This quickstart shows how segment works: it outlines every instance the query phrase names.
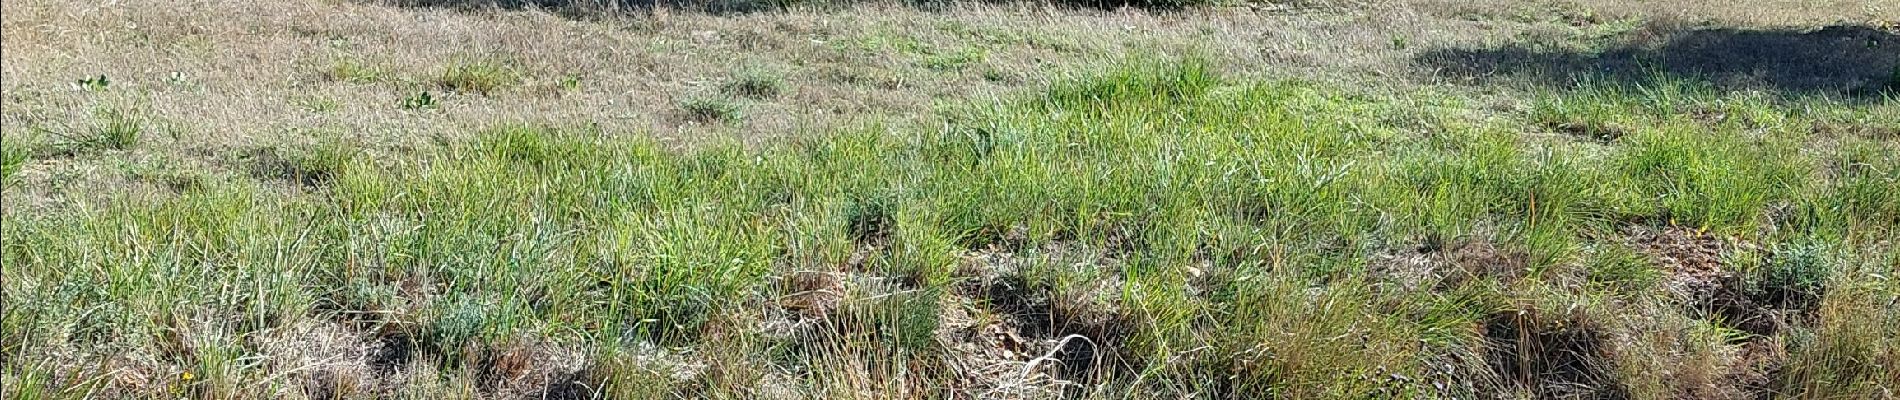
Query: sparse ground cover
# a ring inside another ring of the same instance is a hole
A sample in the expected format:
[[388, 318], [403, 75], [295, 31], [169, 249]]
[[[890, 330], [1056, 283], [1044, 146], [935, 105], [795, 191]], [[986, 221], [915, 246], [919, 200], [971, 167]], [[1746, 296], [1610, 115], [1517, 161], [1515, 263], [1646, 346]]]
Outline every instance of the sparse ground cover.
[[0, 383], [7, 398], [1893, 398], [1900, 389], [1900, 248], [1900, 75], [1893, 9], [1877, 3], [1666, 8], [1587, 2], [1329, 4], [1108, 11], [1020, 5], [948, 8], [870, 4], [723, 15], [670, 11], [598, 15], [311, 2], [112, 7], [6, 0], [4, 203]]

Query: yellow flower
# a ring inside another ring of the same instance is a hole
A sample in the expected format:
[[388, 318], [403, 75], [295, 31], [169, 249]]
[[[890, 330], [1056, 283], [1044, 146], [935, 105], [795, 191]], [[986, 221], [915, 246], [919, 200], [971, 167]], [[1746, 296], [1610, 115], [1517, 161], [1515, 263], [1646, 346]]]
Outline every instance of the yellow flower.
[[188, 381], [195, 379], [195, 375], [188, 371], [181, 374], [181, 380]]

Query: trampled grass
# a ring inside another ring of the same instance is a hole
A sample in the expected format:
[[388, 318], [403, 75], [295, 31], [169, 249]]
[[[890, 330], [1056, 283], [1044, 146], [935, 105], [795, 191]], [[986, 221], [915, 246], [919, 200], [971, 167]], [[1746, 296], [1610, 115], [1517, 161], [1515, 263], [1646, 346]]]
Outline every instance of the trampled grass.
[[[8, 211], [5, 234], [4, 383], [10, 398], [136, 397], [709, 398], [1179, 397], [1222, 398], [1726, 397], [1764, 393], [1813, 398], [1879, 398], [1896, 390], [1900, 251], [1890, 243], [1900, 225], [1900, 142], [1875, 130], [1832, 129], [1841, 126], [1895, 126], [1894, 105], [1726, 92], [1684, 81], [1641, 87], [1600, 84], [1543, 92], [1521, 113], [1486, 118], [1458, 97], [1431, 92], [1379, 96], [1321, 83], [1229, 79], [1201, 61], [1132, 60], [1120, 67], [1062, 78], [1042, 92], [949, 107], [942, 129], [896, 129], [872, 124], [751, 145], [714, 143], [688, 150], [589, 128], [514, 124], [398, 157], [354, 150], [347, 139], [330, 140], [297, 157], [265, 157], [257, 174], [165, 195], [125, 194], [106, 204]], [[27, 157], [9, 141], [7, 175]]]

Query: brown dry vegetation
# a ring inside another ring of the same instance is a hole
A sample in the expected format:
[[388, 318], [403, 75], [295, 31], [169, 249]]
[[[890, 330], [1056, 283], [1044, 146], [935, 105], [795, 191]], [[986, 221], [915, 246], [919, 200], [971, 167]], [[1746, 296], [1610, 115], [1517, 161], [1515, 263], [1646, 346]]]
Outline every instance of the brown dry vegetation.
[[1891, 241], [1900, 226], [1900, 6], [1877, 0], [1775, 1], [1442, 0], [1235, 2], [1178, 8], [1080, 7], [1046, 3], [670, 4], [655, 6], [379, 1], [0, 0], [0, 119], [7, 151], [0, 398], [1595, 398], [1895, 398], [1900, 395], [1900, 254]]

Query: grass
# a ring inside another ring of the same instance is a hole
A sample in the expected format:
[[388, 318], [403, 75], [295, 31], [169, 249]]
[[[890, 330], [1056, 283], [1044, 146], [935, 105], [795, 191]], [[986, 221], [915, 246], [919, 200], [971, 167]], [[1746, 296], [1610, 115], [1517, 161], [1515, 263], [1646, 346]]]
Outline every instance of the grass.
[[33, 153], [29, 143], [19, 143], [24, 139], [9, 140], [6, 144], [0, 146], [0, 180], [9, 179], [20, 170], [23, 165], [30, 160]]
[[137, 111], [125, 111], [119, 108], [103, 107], [94, 109], [88, 125], [78, 132], [51, 132], [58, 140], [54, 145], [58, 153], [69, 155], [102, 151], [125, 151], [137, 146], [146, 131], [147, 122], [142, 114]]
[[[1027, 3], [918, 5], [735, 1], [706, 8], [779, 10], [740, 16], [657, 7], [652, 14], [575, 13], [557, 3], [443, 10], [444, 2], [208, 2], [133, 0], [121, 12], [61, 1], [8, 0], [0, 195], [0, 398], [1602, 398], [1882, 398], [1895, 389], [1894, 226], [1900, 226], [1900, 106], [1878, 93], [1892, 60], [1858, 39], [1882, 37], [1886, 15], [1855, 0], [1796, 4], [1476, 1], [1311, 2], [1246, 7], [1098, 10]], [[1597, 77], [1579, 83], [1532, 73], [1459, 76], [1431, 54], [1471, 46], [1467, 55]], [[1866, 86], [1855, 93], [1783, 89], [1809, 86]], [[1615, 63], [1629, 55], [1655, 54], [1636, 68]], [[1206, 60], [1162, 60], [1187, 48]], [[72, 41], [59, 31], [122, 39]], [[1809, 59], [1855, 59], [1813, 69]], [[1512, 58], [1520, 47], [1551, 57]]]
[[[1895, 263], [1900, 254], [1885, 241], [1900, 229], [1900, 147], [1890, 139], [1815, 134], [1816, 124], [1865, 116], [1870, 106], [1824, 100], [1782, 100], [1676, 82], [1646, 88], [1599, 84], [1540, 93], [1529, 111], [1500, 118], [1471, 117], [1466, 99], [1433, 91], [1376, 96], [1324, 83], [1225, 76], [1207, 62], [1135, 59], [1119, 67], [1065, 76], [1036, 93], [949, 106], [943, 129], [848, 128], [763, 143], [712, 143], [689, 149], [583, 127], [506, 124], [408, 154], [378, 155], [335, 142], [290, 162], [313, 190], [284, 191], [260, 180], [232, 180], [156, 199], [125, 193], [97, 207], [10, 211], [4, 231], [6, 386], [14, 398], [114, 397], [467, 397], [750, 398], [796, 393], [826, 398], [1071, 397], [1470, 398], [1492, 392], [1528, 397], [1716, 397], [1771, 392], [1822, 398], [1875, 398], [1894, 389]], [[1681, 293], [1703, 282], [1687, 265], [1705, 244], [1741, 282], [1708, 281], [1713, 300]], [[735, 101], [698, 99], [679, 105], [696, 120], [729, 121], [740, 117]], [[1615, 139], [1521, 133], [1549, 131], [1554, 120], [1619, 126]], [[1420, 121], [1396, 123], [1391, 114], [1440, 109]]]
[[687, 98], [679, 103], [680, 109], [688, 120], [703, 123], [731, 123], [739, 121], [743, 117], [744, 105], [740, 101], [725, 97], [702, 95]]
[[772, 72], [759, 67], [749, 67], [739, 71], [728, 81], [722, 84], [721, 91], [727, 94], [758, 100], [768, 100], [778, 97], [785, 89], [784, 78], [778, 73]]
[[444, 90], [486, 95], [520, 84], [522, 79], [518, 71], [508, 66], [493, 62], [466, 62], [453, 65], [444, 70], [436, 79], [436, 83]]
[[[324, 77], [333, 81], [355, 83], [374, 83], [383, 81], [388, 79], [386, 72], [360, 61], [348, 59], [340, 59], [333, 62], [324, 72]], [[448, 79], [446, 74], [444, 80]]]

